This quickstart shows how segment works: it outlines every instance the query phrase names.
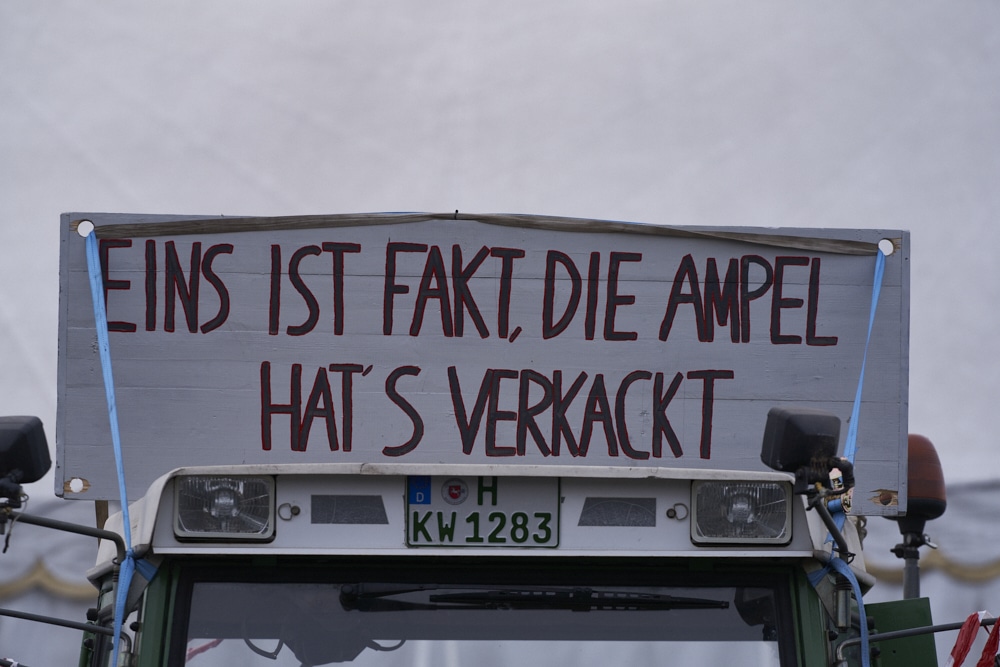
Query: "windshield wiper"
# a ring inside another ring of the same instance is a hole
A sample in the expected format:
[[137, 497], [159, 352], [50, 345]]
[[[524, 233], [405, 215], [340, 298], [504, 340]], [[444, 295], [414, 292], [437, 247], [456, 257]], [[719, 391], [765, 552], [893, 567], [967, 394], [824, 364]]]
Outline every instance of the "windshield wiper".
[[623, 591], [598, 591], [588, 588], [573, 588], [569, 589], [532, 589], [490, 590], [478, 592], [458, 593], [429, 596], [430, 602], [449, 603], [464, 607], [472, 606], [493, 609], [563, 609], [579, 611], [604, 610], [661, 610], [684, 609], [727, 609], [730, 602], [710, 599], [670, 596], [671, 595]]
[[444, 589], [453, 590], [461, 586], [417, 585], [407, 587], [373, 584], [358, 584], [343, 587], [340, 600], [345, 610], [374, 611], [466, 609], [570, 610], [575, 611], [632, 611], [688, 609], [728, 609], [729, 601], [703, 598], [681, 597], [662, 594], [612, 590], [596, 590], [584, 587], [531, 588], [519, 587], [479, 589], [452, 593], [429, 594], [426, 602], [392, 599], [397, 596], [418, 592]]

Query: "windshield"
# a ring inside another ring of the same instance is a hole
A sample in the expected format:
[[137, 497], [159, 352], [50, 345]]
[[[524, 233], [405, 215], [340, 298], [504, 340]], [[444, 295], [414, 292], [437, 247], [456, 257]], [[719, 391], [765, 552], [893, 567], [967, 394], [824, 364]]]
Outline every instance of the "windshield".
[[733, 660], [758, 665], [779, 665], [779, 614], [775, 589], [765, 586], [613, 586], [484, 584], [384, 583], [375, 581], [254, 583], [233, 581], [199, 581], [192, 584], [183, 664], [198, 666], [235, 665], [305, 666], [347, 663], [361, 667], [435, 667], [568, 666], [724, 664]]

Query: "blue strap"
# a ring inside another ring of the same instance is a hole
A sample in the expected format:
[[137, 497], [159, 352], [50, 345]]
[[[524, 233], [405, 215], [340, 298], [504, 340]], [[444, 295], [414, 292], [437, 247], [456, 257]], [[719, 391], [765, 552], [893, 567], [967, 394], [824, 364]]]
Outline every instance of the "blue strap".
[[[885, 260], [885, 254], [879, 249], [877, 253], [870, 310], [870, 316], [860, 374], [848, 427], [848, 432], [845, 440], [844, 457], [853, 464], [856, 452], [859, 418], [867, 359], [872, 331], [884, 274]], [[828, 504], [837, 528], [842, 529], [846, 518], [841, 500], [836, 500]]]
[[870, 310], [870, 315], [864, 352], [860, 374], [845, 444], [844, 457], [853, 463], [855, 457], [859, 417], [866, 364], [870, 341], [885, 268], [885, 254], [879, 249], [877, 253]]
[[118, 664], [120, 637], [127, 597], [133, 575], [138, 565], [142, 575], [148, 580], [155, 576], [155, 568], [148, 562], [136, 560], [132, 547], [128, 501], [125, 483], [124, 471], [111, 362], [107, 320], [102, 272], [100, 264], [98, 243], [95, 232], [91, 232], [86, 238], [86, 250], [97, 337], [108, 407], [110, 427], [116, 466], [123, 519], [123, 530], [126, 547], [125, 561], [120, 564], [114, 619], [113, 654], [113, 666]]
[[820, 584], [830, 571], [834, 570], [846, 578], [851, 585], [855, 598], [858, 603], [861, 646], [862, 653], [861, 660], [863, 667], [870, 667], [869, 638], [866, 612], [863, 602], [862, 592], [856, 576], [849, 564], [837, 555], [835, 553], [824, 567], [807, 574], [807, 578], [811, 585], [815, 588]]
[[[867, 356], [885, 268], [885, 255], [880, 248], [877, 252], [867, 335], [859, 379], [845, 443], [844, 456], [853, 464], [856, 454], [859, 417]], [[860, 618], [861, 658], [863, 667], [870, 667], [869, 638], [866, 616], [859, 583], [850, 565], [834, 553], [826, 566], [808, 575], [808, 579], [814, 588], [819, 584], [832, 569], [844, 576], [851, 584], [858, 605]], [[829, 507], [836, 526], [842, 530], [846, 520], [846, 516], [841, 500], [831, 501]], [[828, 535], [827, 541], [832, 541], [832, 537]]]
[[862, 600], [862, 594], [859, 583], [853, 571], [845, 561], [838, 557], [831, 559], [829, 563], [831, 567], [846, 578], [851, 584], [858, 608], [859, 613], [861, 648], [861, 660], [863, 667], [870, 667], [869, 634], [865, 607]]
[[[127, 520], [128, 514], [127, 496], [124, 478], [124, 472], [116, 405], [114, 382], [111, 365], [109, 340], [102, 273], [99, 257], [97, 234], [93, 232], [86, 237], [87, 259], [95, 319], [95, 325], [103, 374], [112, 440], [118, 479], [119, 494], [122, 505], [123, 515]], [[124, 524], [124, 533], [126, 545], [131, 547], [130, 523], [126, 520]]]

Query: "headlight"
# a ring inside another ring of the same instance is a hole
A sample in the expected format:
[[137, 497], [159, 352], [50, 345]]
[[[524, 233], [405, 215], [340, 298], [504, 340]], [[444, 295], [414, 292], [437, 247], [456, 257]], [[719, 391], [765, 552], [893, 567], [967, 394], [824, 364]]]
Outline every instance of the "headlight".
[[203, 476], [183, 476], [175, 479], [175, 511], [174, 532], [178, 538], [198, 539], [269, 540], [274, 534], [274, 479], [269, 477]]
[[791, 490], [788, 484], [780, 482], [745, 482], [695, 481], [692, 488], [693, 519], [691, 523], [691, 540], [697, 544], [743, 543], [748, 544], [787, 544], [791, 539]]

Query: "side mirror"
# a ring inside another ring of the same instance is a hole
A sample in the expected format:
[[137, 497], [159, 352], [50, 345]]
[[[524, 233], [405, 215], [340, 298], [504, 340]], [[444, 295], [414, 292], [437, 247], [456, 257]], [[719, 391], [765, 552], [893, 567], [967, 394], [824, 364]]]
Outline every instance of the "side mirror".
[[[854, 485], [853, 463], [837, 456], [839, 439], [840, 421], [835, 414], [814, 409], [774, 407], [768, 412], [761, 452], [761, 461], [773, 470], [795, 474], [793, 493], [807, 496], [809, 509], [816, 510], [836, 543], [837, 550], [846, 558], [853, 557], [845, 539], [826, 505], [826, 500], [834, 496], [844, 496]], [[836, 480], [830, 477], [835, 468], [841, 471]]]
[[761, 453], [761, 461], [773, 470], [794, 473], [805, 467], [810, 467], [818, 463], [824, 465], [836, 458], [839, 440], [840, 418], [831, 413], [807, 408], [789, 408], [775, 407], [768, 412]]
[[20, 484], [35, 482], [42, 478], [51, 467], [49, 451], [42, 423], [37, 417], [23, 416], [0, 417], [0, 498], [16, 500], [20, 492]]

